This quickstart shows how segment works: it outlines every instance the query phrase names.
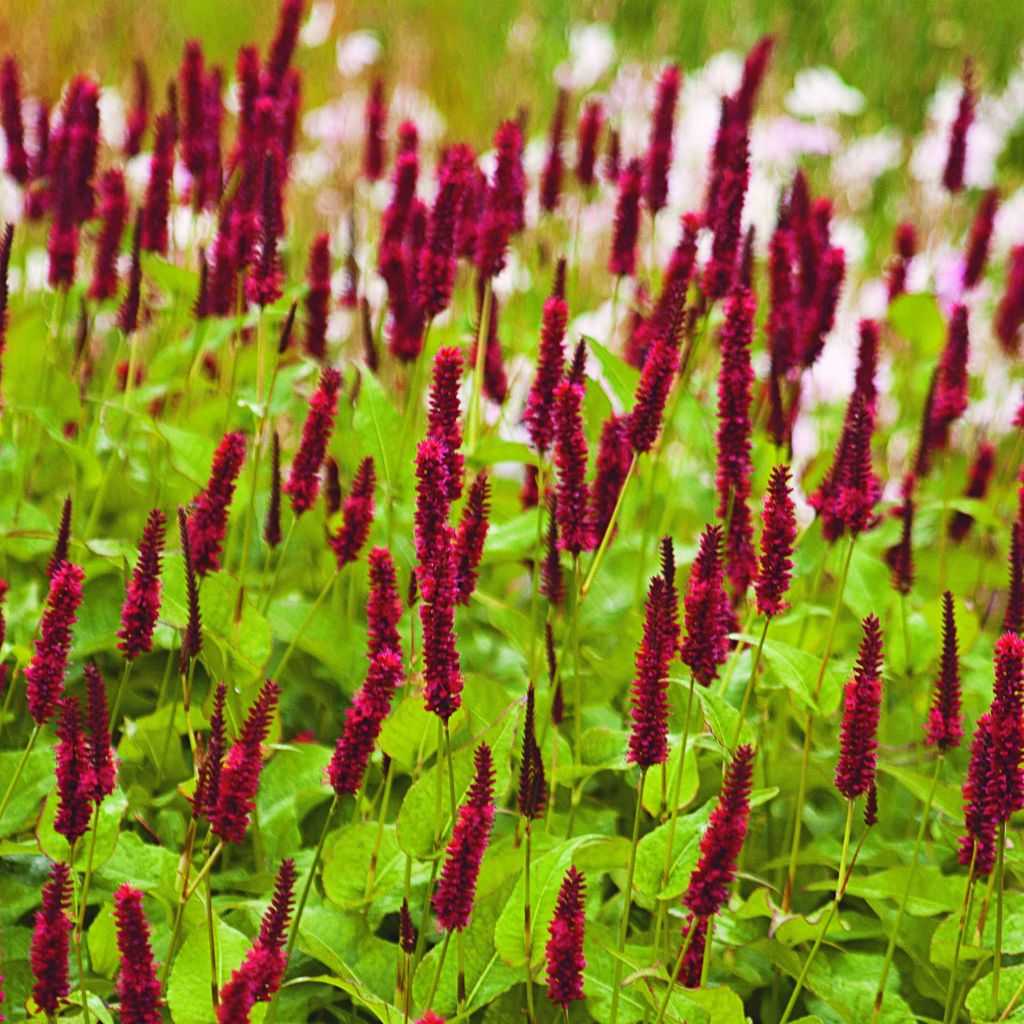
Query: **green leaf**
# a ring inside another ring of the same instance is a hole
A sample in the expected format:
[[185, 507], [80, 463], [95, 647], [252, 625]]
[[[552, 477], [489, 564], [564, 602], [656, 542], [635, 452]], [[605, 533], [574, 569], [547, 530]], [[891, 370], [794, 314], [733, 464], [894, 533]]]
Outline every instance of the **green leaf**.
[[593, 338], [586, 338], [587, 348], [596, 358], [601, 368], [604, 380], [613, 395], [625, 410], [632, 409], [636, 388], [640, 375], [638, 371]]
[[925, 358], [937, 355], [944, 345], [947, 332], [946, 324], [934, 295], [930, 293], [915, 293], [898, 296], [889, 306], [888, 313], [889, 321], [898, 334], [909, 342], [915, 358]]
[[[879, 770], [893, 777], [923, 804], [927, 801], [932, 785], [931, 778], [905, 768], [888, 763], [884, 759], [879, 762]], [[956, 822], [962, 815], [962, 797], [959, 787], [941, 782], [936, 786], [932, 803], [932, 807]]]
[[[51, 788], [53, 781], [53, 748], [38, 741], [27, 759], [16, 787], [0, 821], [0, 837], [17, 834], [39, 814], [40, 803]], [[0, 779], [4, 779], [3, 790], [7, 785], [7, 780], [11, 780], [22, 755], [22, 750], [0, 751]]]
[[[662, 809], [662, 799], [664, 793], [666, 810], [671, 810], [671, 799], [681, 753], [681, 743], [677, 742], [672, 745], [667, 762], [648, 771], [643, 792], [643, 807], [652, 815], [660, 813]], [[699, 788], [699, 777], [696, 753], [693, 744], [688, 742], [680, 786], [678, 808], [687, 807], [695, 798]]]
[[[119, 788], [100, 803], [93, 861], [94, 868], [102, 866], [113, 853], [117, 843], [122, 817], [127, 805], [127, 799]], [[59, 802], [56, 792], [51, 794], [45, 802], [36, 833], [40, 850], [52, 860], [66, 862], [70, 854], [70, 846], [65, 837], [55, 832], [54, 825]], [[79, 843], [74, 865], [77, 870], [84, 870], [88, 862], [89, 850], [93, 836], [90, 828]]]
[[[998, 1008], [994, 1008], [993, 1000], [994, 978], [989, 975], [976, 982], [968, 993], [966, 1004], [972, 1022], [1024, 1021], [1024, 1003], [1019, 997], [1019, 990], [1024, 983], [1024, 965], [1018, 964], [1003, 967], [1000, 972], [998, 995]], [[1007, 1007], [1013, 997], [1017, 997], [1013, 1009], [1008, 1015], [1004, 1016]]]
[[257, 798], [257, 808], [261, 839], [264, 845], [264, 854], [274, 862], [291, 855], [302, 844], [298, 825], [311, 809], [331, 797], [331, 789], [324, 779], [325, 769], [331, 758], [331, 750], [318, 744], [303, 744], [277, 749], [264, 768]]
[[[174, 1024], [208, 1024], [214, 1015], [211, 994], [211, 969], [208, 936], [206, 928], [197, 928], [188, 935], [175, 958], [167, 988], [167, 1000]], [[214, 928], [218, 986], [223, 987], [233, 971], [239, 967], [252, 941], [217, 918]]]
[[[396, 410], [374, 374], [364, 374], [353, 422], [360, 450], [373, 457], [376, 471], [380, 479], [395, 489], [399, 480], [408, 477], [410, 470], [408, 465], [397, 466], [396, 462], [399, 440], [402, 436], [403, 426], [402, 418]], [[412, 447], [410, 443], [408, 455], [412, 454]]]
[[88, 929], [87, 941], [92, 972], [108, 979], [112, 979], [118, 969], [119, 957], [116, 940], [116, 928], [112, 905], [106, 904], [101, 909]]
[[[720, 745], [727, 749], [731, 749], [739, 721], [738, 711], [727, 700], [708, 688], [697, 686], [696, 693], [700, 701], [705, 719], [711, 732]], [[753, 733], [749, 724], [745, 720], [739, 728], [738, 743], [743, 744], [754, 743]]]
[[[531, 872], [531, 915], [535, 925], [531, 930], [531, 963], [535, 966], [542, 961], [547, 937], [543, 925], [549, 921], [554, 911], [560, 886], [577, 850], [582, 846], [600, 840], [599, 836], [581, 836], [563, 842], [540, 857], [534, 857]], [[520, 870], [519, 877], [511, 896], [505, 904], [496, 922], [494, 933], [494, 945], [503, 962], [511, 967], [524, 967], [526, 962], [524, 931], [525, 893], [525, 878]]]

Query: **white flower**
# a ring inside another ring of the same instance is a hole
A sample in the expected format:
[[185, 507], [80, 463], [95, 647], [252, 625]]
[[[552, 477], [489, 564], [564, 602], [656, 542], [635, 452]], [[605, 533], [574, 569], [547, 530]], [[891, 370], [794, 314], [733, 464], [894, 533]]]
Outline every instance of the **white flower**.
[[588, 90], [607, 72], [615, 58], [615, 43], [610, 27], [601, 23], [576, 24], [570, 31], [569, 44], [570, 56], [568, 67], [564, 66], [556, 76], [559, 84], [576, 91]]
[[887, 171], [898, 166], [902, 159], [902, 140], [899, 134], [888, 128], [877, 133], [853, 141], [832, 161], [831, 174], [832, 180], [836, 187], [846, 192], [851, 205], [859, 206], [868, 201], [878, 178]]
[[303, 45], [310, 47], [317, 47], [327, 41], [334, 18], [334, 0], [315, 0], [311, 8], [309, 16], [300, 33], [300, 39]]
[[381, 52], [381, 44], [373, 34], [367, 31], [358, 31], [336, 41], [336, 61], [339, 72], [346, 77], [353, 77], [361, 73], [364, 69], [377, 61]]
[[105, 87], [100, 92], [98, 103], [101, 137], [106, 146], [112, 149], [119, 150], [123, 147], [126, 133], [126, 117], [124, 100], [116, 89]]
[[858, 115], [865, 107], [865, 97], [860, 91], [844, 82], [837, 72], [827, 66], [800, 70], [795, 77], [793, 88], [785, 98], [786, 108], [796, 116], [815, 118], [828, 118], [837, 115]]

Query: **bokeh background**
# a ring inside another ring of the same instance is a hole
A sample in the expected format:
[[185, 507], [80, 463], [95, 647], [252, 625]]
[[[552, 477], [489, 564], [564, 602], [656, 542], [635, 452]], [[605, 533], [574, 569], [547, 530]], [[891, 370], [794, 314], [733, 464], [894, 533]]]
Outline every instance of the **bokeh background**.
[[[1019, 60], [1024, 37], [1024, 4], [1007, 0], [749, 0], [732, 3], [696, 0], [336, 0], [328, 44], [298, 50], [297, 63], [305, 69], [306, 107], [320, 103], [346, 84], [336, 67], [333, 39], [357, 30], [372, 30], [384, 46], [379, 68], [389, 77], [423, 89], [442, 111], [459, 111], [457, 129], [462, 137], [483, 145], [497, 120], [524, 104], [539, 118], [546, 118], [553, 101], [553, 72], [566, 55], [569, 28], [577, 22], [600, 21], [612, 26], [620, 56], [650, 59], [671, 56], [692, 67], [723, 48], [745, 49], [766, 31], [777, 34], [776, 68], [768, 87], [783, 88], [799, 68], [827, 64], [867, 97], [864, 130], [886, 122], [912, 133], [923, 123], [925, 101], [940, 80], [957, 75], [965, 52], [975, 57], [979, 84], [986, 90], [1000, 87]], [[144, 54], [157, 83], [174, 75], [185, 39], [201, 36], [208, 60], [231, 67], [238, 45], [271, 36], [278, 6], [269, 0], [0, 0], [0, 50], [17, 53], [24, 62], [27, 92], [55, 96], [71, 71], [91, 71], [108, 83], [130, 74], [132, 57]]]

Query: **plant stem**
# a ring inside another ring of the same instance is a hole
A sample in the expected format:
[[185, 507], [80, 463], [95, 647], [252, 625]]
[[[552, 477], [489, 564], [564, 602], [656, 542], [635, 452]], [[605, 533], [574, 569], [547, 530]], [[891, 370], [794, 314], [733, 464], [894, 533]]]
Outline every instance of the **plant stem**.
[[572, 605], [570, 613], [570, 630], [573, 665], [574, 699], [574, 740], [573, 749], [575, 776], [573, 783], [567, 837], [571, 837], [576, 811], [582, 796], [582, 783], [577, 780], [581, 774], [582, 761], [581, 750], [582, 728], [582, 689], [580, 676], [578, 630], [579, 607], [581, 599], [580, 588], [580, 557], [577, 553], [572, 555]]
[[741, 735], [745, 712], [755, 685], [756, 678], [768, 630], [771, 620], [771, 616], [766, 616], [758, 644], [756, 648], [751, 668], [750, 677], [746, 686], [739, 710], [736, 730], [730, 745], [730, 752], [735, 753]]
[[[301, 919], [310, 893], [317, 868], [320, 862], [331, 823], [340, 801], [339, 795], [335, 793], [328, 809], [315, 851], [313, 860], [291, 922], [285, 956], [285, 963], [289, 960], [298, 935]], [[280, 990], [273, 996], [265, 1018], [265, 1024], [271, 1024], [275, 1021]]]
[[475, 452], [479, 438], [481, 410], [480, 411], [487, 342], [492, 301], [492, 280], [489, 276], [485, 281], [478, 326], [474, 368], [468, 414], [467, 447], [471, 452]]
[[906, 911], [919, 857], [944, 759], [944, 754], [940, 753], [936, 760], [934, 772], [922, 814], [912, 857], [905, 890], [900, 904], [896, 921], [889, 938], [882, 970], [876, 991], [872, 1018], [872, 1022], [877, 1021], [881, 1013], [884, 997], [884, 989], [892, 962], [903, 919]]
[[1004, 913], [1004, 862], [1006, 822], [1001, 820], [998, 831], [998, 843], [996, 873], [997, 910], [992, 989], [993, 1013], [993, 1018], [997, 1018], [999, 1011], [999, 985], [1001, 969]]
[[196, 818], [190, 818], [186, 834], [185, 843], [181, 861], [183, 865], [181, 889], [161, 979], [162, 986], [166, 987], [183, 918], [186, 903], [193, 850], [197, 827]]
[[[695, 679], [691, 674], [680, 751], [680, 755], [673, 778], [665, 858], [661, 880], [661, 890], [667, 885], [672, 866], [672, 854], [677, 825], [683, 773], [689, 736], [690, 723], [695, 687]], [[667, 920], [667, 903], [659, 898], [656, 922], [654, 947], [657, 951], [661, 930]]]
[[641, 772], [637, 786], [636, 803], [629, 856], [627, 863], [627, 879], [624, 894], [624, 906], [620, 926], [617, 949], [619, 955], [615, 960], [610, 1017], [611, 1024], [616, 1024], [620, 994], [623, 962], [621, 958], [624, 952], [628, 933], [637, 850], [642, 812], [642, 797], [648, 769], [644, 767]]
[[135, 661], [126, 659], [119, 681], [116, 691], [110, 717], [109, 728], [110, 732], [113, 733], [118, 717], [125, 687]]
[[957, 969], [965, 933], [969, 922], [971, 898], [975, 876], [977, 857], [977, 844], [975, 843], [972, 853], [961, 911], [961, 915], [947, 989], [942, 1024], [950, 1024], [953, 1018]]
[[36, 724], [31, 733], [0, 803], [0, 821], [9, 804], [19, 780], [23, 772], [29, 756], [38, 738], [41, 728], [40, 724]]
[[[215, 1012], [219, 1004], [219, 990], [217, 964], [217, 949], [215, 923], [212, 904], [212, 892], [210, 875], [206, 874], [205, 883], [206, 905], [206, 915], [210, 961], [211, 981], [211, 998], [212, 1006]], [[220, 849], [223, 844], [220, 844], [217, 849]], [[207, 863], [212, 861], [212, 856]]]
[[582, 600], [590, 590], [611, 539], [614, 534], [628, 485], [634, 475], [638, 460], [638, 454], [634, 452], [625, 477], [619, 491], [610, 519], [603, 536], [592, 560], [585, 580], [582, 585], [580, 595]]
[[680, 949], [668, 980], [667, 988], [654, 1024], [660, 1024], [663, 1020], [673, 991], [675, 987], [675, 983], [687, 952], [694, 938], [699, 920], [695, 915], [692, 919], [684, 941]]
[[451, 931], [446, 931], [438, 961], [438, 963], [425, 1005], [428, 1010], [431, 1006], [437, 989], [450, 942], [451, 936]]
[[[815, 719], [814, 708], [808, 712], [805, 727], [801, 768], [794, 811], [794, 822], [791, 848], [782, 901], [783, 910], [788, 912], [791, 904], [801, 839], [803, 812], [806, 793], [813, 727]], [[816, 706], [832, 650], [839, 615], [856, 539], [856, 535], [851, 535], [838, 582], [828, 631], [813, 695], [813, 701]]]
[[373, 849], [371, 856], [364, 893], [364, 899], [368, 899], [373, 885], [385, 824], [394, 774], [394, 766], [392, 762], [388, 767], [378, 818], [378, 822]]
[[298, 522], [298, 516], [293, 516], [278, 557], [273, 574], [270, 580], [265, 593], [260, 602], [262, 614], [266, 614], [280, 573], [281, 568], [287, 554]]
[[527, 1024], [535, 1024], [535, 1013], [532, 974], [532, 961], [533, 957], [532, 946], [531, 893], [531, 850], [532, 822], [528, 817], [525, 822], [524, 849], [525, 853], [524, 876], [524, 946], [526, 958], [525, 971], [526, 996], [527, 1004]]
[[328, 579], [303, 621], [275, 669], [274, 674], [277, 679], [281, 678], [285, 667], [288, 663], [298, 644], [316, 613], [328, 596], [339, 574], [336, 570]]
[[852, 827], [855, 803], [853, 799], [848, 799], [846, 822], [835, 894], [821, 928], [809, 953], [803, 964], [794, 988], [779, 1024], [787, 1024], [801, 992], [811, 965], [838, 910], [848, 880], [846, 866]]

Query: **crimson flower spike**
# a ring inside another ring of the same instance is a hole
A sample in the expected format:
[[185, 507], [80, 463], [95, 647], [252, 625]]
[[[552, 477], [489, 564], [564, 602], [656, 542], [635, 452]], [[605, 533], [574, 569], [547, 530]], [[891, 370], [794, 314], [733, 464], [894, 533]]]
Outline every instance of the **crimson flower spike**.
[[543, 453], [547, 451], [552, 441], [554, 429], [553, 417], [554, 391], [562, 375], [565, 358], [564, 345], [569, 313], [565, 295], [566, 260], [562, 256], [557, 263], [552, 293], [543, 306], [540, 342], [536, 372], [526, 402], [523, 418], [532, 443], [538, 452]]
[[725, 306], [725, 319], [721, 334], [721, 366], [718, 384], [718, 408], [716, 486], [718, 497], [717, 515], [727, 524], [726, 546], [728, 574], [737, 599], [743, 594], [756, 574], [756, 566], [748, 504], [752, 471], [750, 410], [754, 377], [750, 357], [754, 309], [753, 295], [747, 290], [739, 286], [730, 293]]
[[264, 155], [262, 182], [262, 207], [260, 221], [260, 235], [259, 258], [252, 266], [246, 281], [245, 290], [248, 301], [263, 307], [271, 304], [281, 297], [283, 276], [277, 245], [277, 213], [275, 157], [269, 152]]
[[914, 573], [912, 538], [914, 515], [915, 510], [914, 493], [916, 486], [916, 476], [911, 472], [906, 474], [903, 483], [903, 498], [897, 512], [901, 521], [901, 532], [899, 540], [885, 552], [885, 559], [890, 568], [892, 585], [897, 592], [904, 595], [909, 593], [913, 585]]
[[229, 510], [245, 455], [245, 440], [241, 431], [225, 434], [213, 457], [210, 476], [206, 488], [197, 497], [188, 520], [189, 544], [195, 570], [201, 577], [220, 568], [220, 556], [226, 534]]
[[746, 124], [738, 120], [734, 99], [727, 97], [723, 100], [722, 125], [719, 131], [721, 141], [716, 141], [716, 150], [722, 149], [717, 190], [713, 196], [714, 204], [708, 208], [708, 223], [714, 233], [711, 257], [704, 274], [703, 289], [710, 300], [719, 299], [726, 294], [732, 282], [740, 250], [743, 211], [749, 179], [749, 143]]
[[699, 988], [703, 971], [704, 957], [708, 927], [708, 919], [688, 913], [684, 921], [682, 931], [684, 941], [689, 935], [689, 945], [684, 955], [676, 978], [677, 982], [687, 988]]
[[541, 567], [541, 576], [540, 591], [553, 606], [561, 605], [565, 596], [565, 588], [559, 552], [558, 535], [557, 496], [551, 493], [548, 502], [548, 525], [546, 551]]
[[668, 301], [668, 309], [664, 322], [648, 347], [641, 375], [636, 388], [634, 404], [629, 421], [629, 432], [632, 449], [638, 454], [650, 452], [661, 430], [666, 402], [679, 365], [679, 338], [686, 301], [686, 285], [678, 280]]
[[587, 964], [583, 952], [585, 921], [584, 910], [585, 876], [571, 865], [562, 880], [553, 915], [549, 925], [549, 938], [545, 948], [547, 990], [548, 998], [566, 1012], [571, 1002], [584, 998], [583, 974]]
[[187, 673], [189, 662], [197, 657], [202, 647], [201, 618], [196, 574], [192, 557], [188, 523], [184, 509], [179, 505], [178, 514], [179, 537], [184, 567], [186, 589], [187, 623], [181, 642], [179, 665], [179, 672], [183, 677]]
[[[989, 442], [982, 442], [978, 447], [976, 456], [970, 467], [967, 486], [964, 493], [965, 498], [982, 499], [986, 496], [993, 473], [995, 461], [995, 447]], [[954, 541], [962, 541], [968, 534], [974, 521], [971, 515], [962, 511], [955, 511], [950, 521], [949, 534]]]
[[126, 660], [130, 661], [152, 650], [153, 637], [161, 602], [161, 561], [165, 539], [166, 515], [158, 509], [153, 509], [149, 514], [140, 544], [139, 555], [121, 608], [121, 625], [118, 631], [118, 647]]
[[292, 512], [298, 517], [311, 508], [316, 501], [320, 488], [320, 472], [337, 411], [338, 397], [342, 379], [341, 374], [335, 367], [323, 370], [317, 389], [311, 400], [304, 425], [299, 449], [293, 462], [289, 476], [283, 487], [284, 493], [290, 496]]
[[463, 364], [461, 352], [453, 347], [442, 347], [435, 356], [430, 390], [427, 435], [436, 439], [444, 446], [449, 500], [457, 500], [463, 490], [464, 456], [459, 452], [462, 442], [462, 428], [460, 417], [459, 387], [461, 379]]
[[995, 320], [995, 332], [1002, 347], [1007, 354], [1014, 355], [1019, 351], [1019, 330], [1024, 321], [1024, 245], [1017, 245], [1011, 250], [1005, 290], [997, 310]]
[[304, 300], [306, 312], [305, 351], [311, 357], [322, 362], [326, 354], [326, 335], [331, 296], [329, 235], [323, 232], [315, 237], [310, 248], [307, 275], [308, 289]]
[[296, 874], [294, 862], [290, 859], [283, 859], [276, 877], [274, 891], [270, 904], [263, 916], [257, 938], [248, 951], [241, 965], [233, 974], [229, 984], [234, 983], [238, 974], [244, 973], [252, 987], [255, 1002], [266, 1002], [279, 990], [287, 964], [286, 946], [289, 926], [293, 911]]
[[146, 130], [149, 115], [150, 81], [145, 63], [140, 59], [135, 59], [133, 66], [133, 94], [126, 116], [126, 128], [124, 146], [125, 157], [135, 157], [140, 152], [142, 138]]
[[1008, 821], [1011, 815], [1024, 807], [1024, 772], [1021, 765], [1024, 760], [1024, 640], [1016, 633], [1004, 633], [996, 643], [994, 657], [994, 695], [991, 707], [992, 777], [987, 796], [990, 809], [1002, 823]]
[[117, 313], [117, 326], [126, 336], [134, 333], [138, 326], [139, 311], [141, 299], [141, 263], [140, 250], [143, 226], [143, 211], [139, 210], [136, 214], [132, 238], [131, 257], [127, 288]]
[[1011, 539], [1009, 557], [1009, 576], [1007, 602], [1002, 627], [1004, 632], [1020, 633], [1024, 623], [1024, 526], [1019, 522], [1014, 522], [1011, 526]]
[[267, 679], [249, 711], [238, 737], [228, 753], [221, 772], [216, 806], [211, 808], [208, 815], [213, 833], [223, 842], [243, 843], [253, 807], [263, 764], [262, 744], [267, 737], [272, 717], [277, 707], [280, 692], [277, 683]]
[[[9, 316], [9, 269], [14, 230], [14, 225], [6, 222], [0, 235], [0, 360], [6, 344], [6, 338]], [[0, 381], [2, 379], [2, 361], [0, 361]]]
[[196, 784], [191, 798], [192, 816], [196, 820], [202, 815], [208, 815], [217, 805], [219, 795], [220, 779], [226, 748], [225, 717], [226, 685], [222, 682], [216, 685], [209, 725], [210, 729], [205, 749], [200, 760]]
[[519, 812], [525, 818], [531, 821], [540, 817], [543, 813], [546, 803], [547, 792], [543, 757], [537, 742], [535, 723], [535, 687], [531, 681], [528, 688], [523, 727], [523, 740], [519, 774], [517, 799]]
[[58, 568], [68, 559], [70, 544], [72, 509], [72, 500], [69, 494], [63, 502], [56, 537], [55, 545], [46, 569], [47, 576], [51, 578]]
[[597, 541], [595, 534], [585, 479], [588, 453], [586, 439], [583, 431], [582, 412], [584, 384], [575, 380], [576, 375], [571, 373], [569, 377], [560, 381], [555, 390], [555, 462], [557, 470], [556, 488], [559, 549], [577, 555], [594, 547]]
[[430, 590], [423, 586], [423, 600], [420, 605], [420, 617], [423, 635], [424, 669], [424, 699], [427, 710], [435, 714], [445, 723], [459, 707], [463, 682], [460, 660], [455, 640], [454, 615], [457, 586], [451, 527], [446, 527], [442, 533], [430, 567]]
[[967, 867], [973, 864], [975, 875], [983, 878], [991, 873], [996, 861], [996, 838], [999, 821], [989, 804], [989, 787], [993, 784], [992, 731], [992, 715], [988, 711], [978, 718], [971, 746], [967, 775], [963, 786], [964, 816], [966, 835], [959, 839], [958, 859], [961, 865]]
[[425, 1014], [414, 1023], [416, 1024], [445, 1024], [445, 1019], [429, 1009]]
[[836, 787], [843, 796], [850, 800], [867, 793], [875, 779], [877, 738], [882, 692], [882, 638], [879, 620], [870, 613], [862, 622], [864, 634], [853, 674], [844, 691], [844, 709], [840, 737], [840, 752], [834, 779]]
[[382, 650], [389, 649], [401, 655], [401, 642], [398, 627], [402, 614], [402, 606], [397, 584], [395, 565], [388, 548], [376, 547], [369, 552], [369, 591], [367, 601], [367, 656], [372, 662]]
[[272, 432], [271, 443], [270, 489], [267, 511], [262, 534], [265, 542], [272, 549], [276, 548], [282, 541], [281, 516], [281, 492], [280, 445], [279, 436], [276, 430]]
[[434, 893], [432, 903], [440, 928], [448, 932], [461, 931], [468, 925], [473, 907], [476, 885], [482, 859], [490, 837], [495, 811], [493, 799], [494, 783], [494, 769], [490, 747], [482, 742], [477, 748], [474, 756], [475, 774], [465, 800], [459, 809], [447, 849], [439, 883]]
[[377, 181], [382, 176], [385, 162], [384, 143], [384, 131], [387, 113], [383, 82], [377, 77], [372, 84], [367, 98], [365, 110], [365, 137], [362, 167], [364, 177], [370, 181]]
[[179, 74], [179, 81], [182, 99], [181, 134], [182, 160], [191, 177], [193, 190], [200, 183], [206, 172], [206, 158], [207, 154], [204, 91], [206, 71], [201, 43], [195, 39], [188, 39], [186, 43]]
[[605, 180], [612, 185], [617, 185], [621, 176], [621, 144], [619, 130], [611, 128], [608, 135], [608, 140], [605, 158], [602, 169]]
[[5, 170], [14, 180], [23, 185], [28, 181], [29, 175], [28, 157], [24, 144], [24, 124], [22, 110], [20, 71], [14, 56], [6, 56], [0, 66], [0, 121], [5, 135], [7, 152]]
[[948, 337], [937, 367], [934, 390], [932, 396], [930, 432], [932, 436], [931, 445], [933, 449], [943, 449], [947, 446], [950, 426], [964, 413], [968, 404], [968, 370], [967, 366], [969, 351], [968, 314], [966, 306], [957, 303], [953, 308], [948, 331]]
[[999, 203], [999, 194], [997, 188], [991, 188], [983, 195], [974, 218], [964, 255], [963, 285], [965, 290], [969, 291], [976, 287], [983, 274], [988, 260], [995, 217]]
[[217, 1024], [249, 1024], [252, 1011], [256, 1003], [255, 992], [256, 979], [248, 967], [242, 966], [234, 971], [228, 981], [221, 989], [216, 1010]]
[[879, 339], [879, 325], [875, 320], [863, 319], [859, 323], [859, 338], [857, 364], [855, 375], [854, 390], [863, 396], [866, 406], [874, 413], [877, 402], [877, 386], [876, 381]]
[[633, 451], [629, 438], [631, 417], [612, 414], [603, 423], [596, 460], [594, 480], [591, 487], [590, 496], [595, 535], [603, 538], [611, 522], [612, 516], [632, 461]]
[[897, 226], [894, 241], [895, 253], [887, 271], [886, 280], [888, 299], [890, 303], [899, 296], [906, 292], [907, 278], [910, 264], [916, 254], [917, 246], [916, 228], [909, 222], [902, 222]]
[[549, 131], [547, 155], [541, 176], [540, 189], [540, 204], [543, 211], [552, 212], [557, 208], [561, 194], [564, 169], [563, 138], [568, 105], [568, 91], [560, 87], [558, 93]]
[[94, 664], [90, 662], [85, 667], [84, 671], [87, 687], [87, 703], [86, 718], [88, 759], [93, 775], [92, 800], [97, 803], [115, 790], [117, 775], [117, 759], [111, 747], [106, 689], [102, 676]]
[[760, 541], [761, 554], [755, 586], [758, 613], [770, 618], [790, 607], [784, 598], [789, 588], [793, 565], [792, 555], [797, 533], [794, 504], [791, 495], [789, 466], [779, 464], [772, 471], [764, 499], [762, 519], [764, 525]]
[[123, 173], [116, 169], [110, 169], [103, 176], [99, 185], [101, 226], [97, 244], [93, 273], [88, 292], [88, 298], [95, 301], [112, 298], [116, 293], [118, 285], [117, 260], [128, 213], [128, 203]]
[[73, 696], [65, 696], [60, 703], [60, 719], [57, 731], [58, 741], [55, 754], [56, 785], [59, 802], [53, 829], [72, 845], [89, 830], [92, 809], [91, 802], [94, 791], [94, 777], [78, 699]]
[[942, 177], [943, 184], [948, 191], [955, 194], [963, 189], [967, 147], [967, 136], [975, 116], [976, 97], [973, 82], [973, 62], [968, 58], [964, 64], [962, 75], [962, 89], [956, 116], [950, 129], [948, 153]]
[[736, 114], [744, 121], [749, 121], [752, 115], [754, 104], [771, 60], [775, 43], [774, 37], [766, 34], [757, 41], [746, 56], [740, 86], [736, 94]]
[[163, 1017], [160, 1011], [161, 989], [150, 941], [150, 927], [143, 909], [143, 893], [125, 883], [116, 891], [114, 898], [114, 909], [120, 965], [115, 988], [120, 1001], [120, 1018], [123, 1024], [159, 1024]]
[[455, 543], [455, 556], [458, 592], [457, 603], [467, 605], [476, 586], [478, 571], [489, 526], [490, 498], [490, 482], [486, 471], [482, 470], [474, 480], [461, 516]]
[[70, 993], [68, 962], [70, 939], [73, 923], [70, 913], [72, 894], [72, 882], [68, 865], [56, 861], [51, 867], [49, 880], [43, 885], [40, 910], [36, 914], [30, 950], [30, 962], [35, 982], [31, 993], [37, 1005], [46, 1015], [55, 1015], [61, 1002]]
[[635, 158], [628, 161], [619, 178], [618, 185], [618, 195], [614, 218], [612, 241], [608, 267], [610, 273], [617, 276], [631, 276], [635, 273], [640, 220], [640, 200], [643, 187], [643, 169], [639, 159]]
[[585, 102], [578, 122], [575, 172], [578, 182], [586, 189], [592, 188], [596, 180], [596, 175], [598, 140], [606, 118], [604, 107], [599, 100], [590, 99]]
[[676, 108], [681, 82], [681, 73], [677, 64], [669, 64], [662, 73], [657, 84], [657, 92], [646, 158], [644, 192], [647, 207], [654, 216], [665, 206], [668, 193], [668, 177], [673, 155], [673, 132]]
[[42, 617], [39, 637], [35, 640], [34, 654], [25, 670], [29, 711], [36, 724], [41, 726], [53, 717], [62, 694], [72, 640], [72, 630], [83, 595], [84, 572], [79, 566], [64, 561], [51, 577], [47, 605]]
[[359, 789], [383, 722], [389, 712], [392, 698], [403, 677], [402, 658], [396, 651], [385, 647], [374, 655], [366, 679], [346, 713], [344, 728], [327, 770], [327, 779], [337, 795], [355, 794]]
[[676, 641], [668, 581], [661, 575], [651, 578], [646, 601], [643, 637], [636, 654], [630, 714], [632, 721], [626, 760], [645, 770], [655, 765], [665, 763], [668, 756], [667, 742], [669, 706], [667, 695], [669, 666], [676, 653]]
[[344, 503], [342, 524], [329, 542], [336, 559], [338, 570], [356, 560], [368, 537], [375, 510], [374, 493], [376, 482], [375, 466], [372, 457], [366, 457], [361, 462], [353, 479], [351, 490]]
[[509, 237], [519, 228], [525, 185], [522, 164], [523, 137], [520, 126], [513, 119], [500, 123], [495, 135], [494, 144], [497, 160], [492, 180], [485, 194], [482, 214], [478, 226], [474, 260], [480, 279], [496, 276], [505, 266]]
[[754, 749], [749, 745], [740, 745], [726, 769], [719, 798], [700, 841], [700, 857], [691, 877], [683, 902], [690, 911], [699, 918], [706, 918], [718, 912], [728, 900], [729, 888], [736, 876], [738, 858], [747, 834], [750, 807], [749, 802], [752, 784]]
[[420, 259], [418, 279], [419, 303], [425, 319], [429, 320], [441, 313], [450, 305], [455, 283], [457, 264], [457, 240], [458, 216], [475, 163], [473, 151], [464, 144], [456, 144], [450, 148], [439, 172], [438, 190], [430, 213], [426, 241]]
[[942, 752], [959, 746], [963, 733], [961, 709], [961, 686], [960, 681], [958, 641], [952, 594], [947, 590], [943, 595], [942, 649], [939, 673], [935, 682], [934, 695], [926, 727], [926, 744], [935, 746]]
[[154, 148], [150, 163], [150, 175], [146, 190], [141, 222], [141, 234], [140, 243], [143, 250], [164, 255], [168, 252], [168, 220], [172, 179], [173, 174], [176, 131], [172, 111], [165, 111], [156, 118]]
[[60, 175], [52, 186], [54, 214], [47, 240], [47, 250], [49, 258], [48, 273], [48, 282], [51, 287], [68, 291], [75, 278], [75, 269], [79, 245], [79, 231], [74, 216], [74, 202], [72, 168], [62, 167], [58, 169]]
[[684, 618], [687, 635], [681, 647], [681, 658], [701, 685], [708, 686], [718, 673], [718, 666], [727, 661], [729, 646], [728, 635], [732, 621], [731, 607], [723, 585], [722, 546], [722, 528], [717, 524], [707, 526], [701, 536], [699, 551], [692, 565], [686, 594], [684, 600]]

